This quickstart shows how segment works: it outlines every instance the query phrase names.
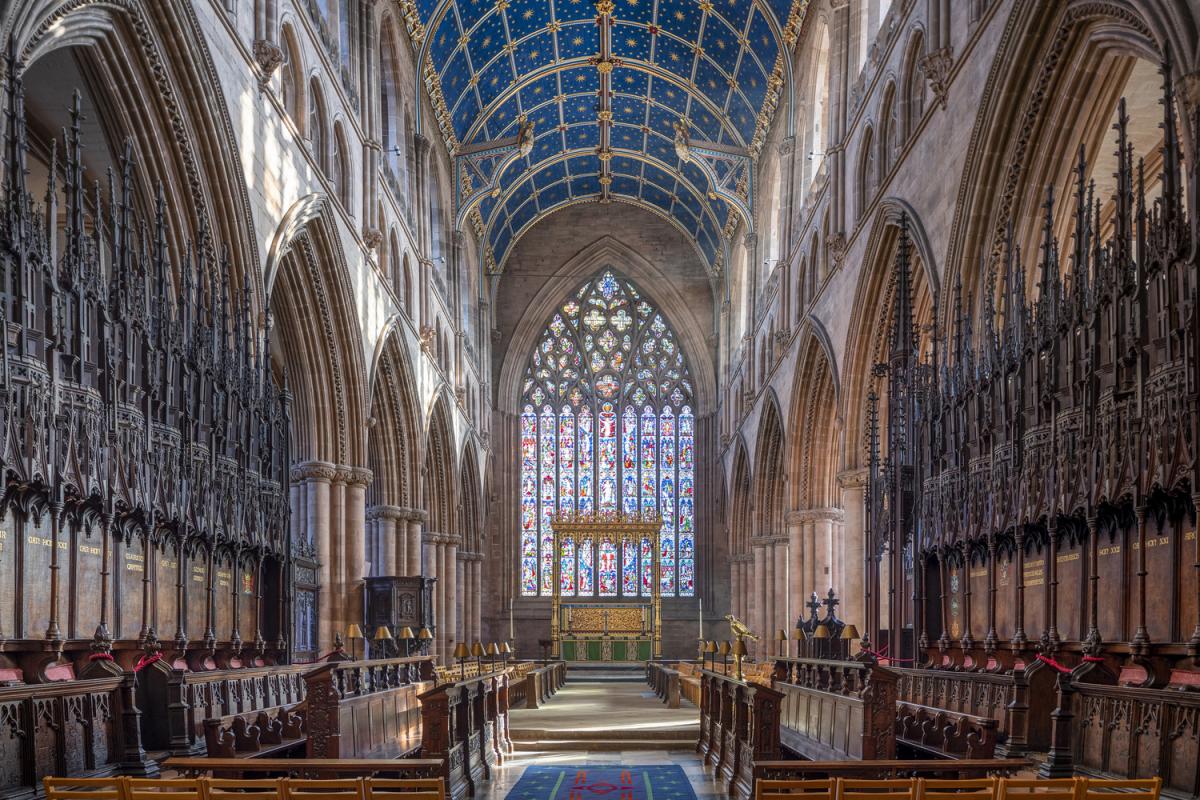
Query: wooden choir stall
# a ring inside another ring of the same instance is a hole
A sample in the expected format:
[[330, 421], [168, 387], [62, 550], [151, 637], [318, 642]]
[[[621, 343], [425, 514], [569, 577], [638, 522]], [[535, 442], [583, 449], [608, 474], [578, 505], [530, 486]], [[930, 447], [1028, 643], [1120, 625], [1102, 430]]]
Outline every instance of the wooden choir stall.
[[[1162, 776], [1165, 796], [1192, 797], [1200, 792], [1200, 697], [1200, 589], [1196, 507], [1200, 465], [1194, 433], [1200, 422], [1200, 381], [1196, 380], [1198, 292], [1197, 206], [1200, 169], [1182, 162], [1170, 65], [1165, 63], [1160, 125], [1163, 139], [1156, 152], [1133, 153], [1130, 121], [1123, 100], [1115, 117], [1116, 187], [1112, 198], [1094, 197], [1082, 152], [1072, 172], [1070, 197], [1045, 196], [1040, 247], [1029, 263], [1013, 243], [1011, 225], [985, 266], [987, 289], [978, 304], [954, 289], [946, 326], [937, 325], [926, 347], [914, 323], [911, 242], [901, 219], [890, 339], [869, 402], [865, 648], [898, 674], [897, 741], [918, 753], [957, 757], [990, 750], [1007, 757], [1041, 752], [1040, 775]], [[1065, 201], [1069, 212], [1069, 240], [1056, 235], [1057, 208]], [[1034, 275], [1034, 301], [1026, 287], [1026, 274]]]

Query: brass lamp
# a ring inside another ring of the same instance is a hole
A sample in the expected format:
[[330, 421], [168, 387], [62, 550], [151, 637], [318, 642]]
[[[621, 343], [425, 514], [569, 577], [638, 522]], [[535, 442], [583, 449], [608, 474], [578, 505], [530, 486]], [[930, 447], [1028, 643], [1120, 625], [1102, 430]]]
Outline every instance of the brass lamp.
[[490, 662], [490, 668], [494, 671], [496, 659], [500, 652], [498, 645], [494, 642], [487, 644], [486, 653]]
[[816, 627], [813, 634], [813, 638], [818, 639], [830, 639], [828, 627], [823, 623], [819, 623]]
[[351, 642], [352, 656], [357, 660], [357, 654], [354, 642], [357, 639], [363, 639], [363, 633], [360, 627], [357, 623], [352, 623], [348, 626], [347, 633], [347, 637]]
[[387, 642], [393, 639], [390, 629], [386, 626], [381, 625], [377, 627], [374, 636], [374, 640], [378, 643], [383, 652], [383, 657], [387, 658]]
[[854, 624], [847, 624], [843, 629], [839, 638], [846, 642], [846, 657], [849, 658], [850, 654], [849, 652], [852, 641], [861, 639], [859, 632]]
[[405, 657], [409, 657], [411, 654], [411, 647], [412, 641], [415, 637], [412, 628], [408, 626], [403, 626], [397, 634], [397, 638], [405, 642]]
[[458, 642], [455, 647], [453, 653], [453, 657], [459, 660], [462, 680], [465, 680], [465, 661], [470, 655], [470, 651], [464, 642]]
[[507, 662], [513, 652], [513, 650], [509, 642], [505, 641], [500, 644], [500, 652], [504, 657], [505, 662]]
[[480, 673], [482, 671], [481, 666], [482, 658], [485, 654], [485, 649], [482, 643], [477, 640], [471, 646], [471, 655], [475, 658], [477, 665], [477, 669]]
[[720, 643], [719, 648], [719, 653], [722, 657], [723, 665], [723, 671], [727, 676], [728, 672], [727, 659], [732, 649], [730, 642], [726, 640]]
[[787, 648], [786, 644], [788, 639], [785, 629], [777, 629], [776, 642], [777, 640], [777, 655], [782, 656], [786, 655]]
[[426, 652], [429, 645], [433, 638], [431, 631], [427, 627], [423, 626], [419, 630], [417, 636], [417, 640], [423, 644], [418, 645], [420, 646], [422, 654]]
[[714, 666], [715, 656], [717, 652], [717, 646], [715, 640], [708, 640], [705, 644], [704, 653], [709, 662], [709, 667], [711, 670]]
[[747, 650], [746, 645], [743, 639], [739, 637], [732, 643], [732, 653], [735, 660], [736, 672], [736, 676], [739, 681], [744, 680], [744, 676], [742, 668], [742, 663], [743, 659], [747, 654]]
[[800, 643], [806, 642], [808, 638], [803, 628], [798, 627], [793, 630], [793, 638], [797, 643], [797, 657], [801, 657], [801, 647], [804, 646]]

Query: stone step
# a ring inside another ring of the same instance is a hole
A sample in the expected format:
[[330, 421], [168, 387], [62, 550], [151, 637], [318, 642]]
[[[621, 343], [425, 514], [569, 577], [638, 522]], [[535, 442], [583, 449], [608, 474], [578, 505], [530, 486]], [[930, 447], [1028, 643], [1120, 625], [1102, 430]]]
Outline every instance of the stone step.
[[531, 741], [518, 741], [514, 739], [513, 745], [515, 752], [593, 751], [608, 752], [633, 751], [690, 750], [695, 748], [695, 738], [687, 741], [679, 740], [618, 738], [604, 739], [547, 739]]
[[556, 730], [526, 728], [510, 730], [510, 737], [514, 743], [518, 741], [531, 742], [552, 740], [569, 741], [592, 741], [619, 738], [623, 735], [630, 735], [639, 740], [651, 741], [682, 742], [696, 742], [699, 736], [699, 726], [695, 725], [659, 729], [649, 728], [623, 728]]

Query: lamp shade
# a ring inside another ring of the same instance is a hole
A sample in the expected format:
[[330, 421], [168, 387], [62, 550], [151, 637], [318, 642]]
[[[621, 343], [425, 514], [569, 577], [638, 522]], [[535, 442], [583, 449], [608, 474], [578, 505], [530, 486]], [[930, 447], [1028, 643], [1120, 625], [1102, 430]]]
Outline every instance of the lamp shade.
[[793, 639], [797, 641], [804, 641], [808, 638], [803, 628], [796, 628], [793, 633]]
[[471, 655], [475, 657], [481, 657], [485, 655], [485, 651], [484, 647], [481, 642], [477, 641], [471, 645]]
[[726, 656], [730, 654], [732, 648], [731, 647], [730, 642], [727, 640], [721, 642], [719, 648], [719, 652], [722, 656]]
[[787, 636], [786, 631], [783, 629], [778, 629], [776, 639], [779, 641], [787, 641]]
[[414, 638], [414, 633], [411, 627], [406, 626], [401, 628], [397, 635], [397, 638], [410, 640]]
[[855, 625], [851, 624], [847, 624], [844, 628], [840, 636], [841, 639], [846, 640], [856, 640], [861, 638]]
[[710, 654], [717, 652], [717, 646], [715, 641], [711, 640], [705, 642], [704, 652]]
[[359, 639], [363, 638], [363, 633], [360, 627], [357, 623], [352, 623], [348, 626], [347, 633], [347, 638], [352, 639]]
[[504, 654], [509, 654], [513, 652], [510, 644], [506, 641], [500, 644], [500, 652]]
[[745, 656], [747, 653], [747, 649], [744, 640], [739, 638], [734, 641], [732, 647], [732, 654], [735, 656]]
[[376, 641], [383, 640], [390, 640], [393, 638], [391, 633], [387, 626], [378, 626], [375, 632], [374, 638]]
[[426, 627], [422, 626], [419, 631], [417, 637], [420, 640], [431, 640], [433, 637], [431, 631]]
[[486, 648], [486, 654], [489, 656], [495, 656], [501, 653], [497, 644], [493, 642], [488, 644]]
[[813, 633], [813, 638], [820, 639], [825, 639], [829, 638], [829, 631], [827, 627], [824, 623], [818, 624]]
[[453, 653], [454, 658], [459, 659], [464, 659], [470, 656], [470, 652], [465, 642], [458, 642], [455, 646]]

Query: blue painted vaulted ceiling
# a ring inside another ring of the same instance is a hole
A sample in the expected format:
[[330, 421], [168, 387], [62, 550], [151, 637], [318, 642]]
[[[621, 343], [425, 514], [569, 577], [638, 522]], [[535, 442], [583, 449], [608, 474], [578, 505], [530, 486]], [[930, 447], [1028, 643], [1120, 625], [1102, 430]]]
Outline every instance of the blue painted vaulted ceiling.
[[582, 202], [628, 202], [658, 213], [695, 241], [710, 269], [721, 269], [729, 206], [712, 192], [708, 179], [695, 164], [681, 161], [674, 146], [676, 123], [683, 119], [690, 137], [756, 153], [769, 129], [787, 66], [780, 54], [793, 44], [806, 0], [415, 0], [423, 31], [424, 71], [442, 131], [452, 152], [517, 135], [522, 119], [533, 123], [533, 149], [509, 165], [477, 207], [476, 229], [482, 228], [490, 269], [500, 269], [516, 241], [532, 224], [559, 207]]

